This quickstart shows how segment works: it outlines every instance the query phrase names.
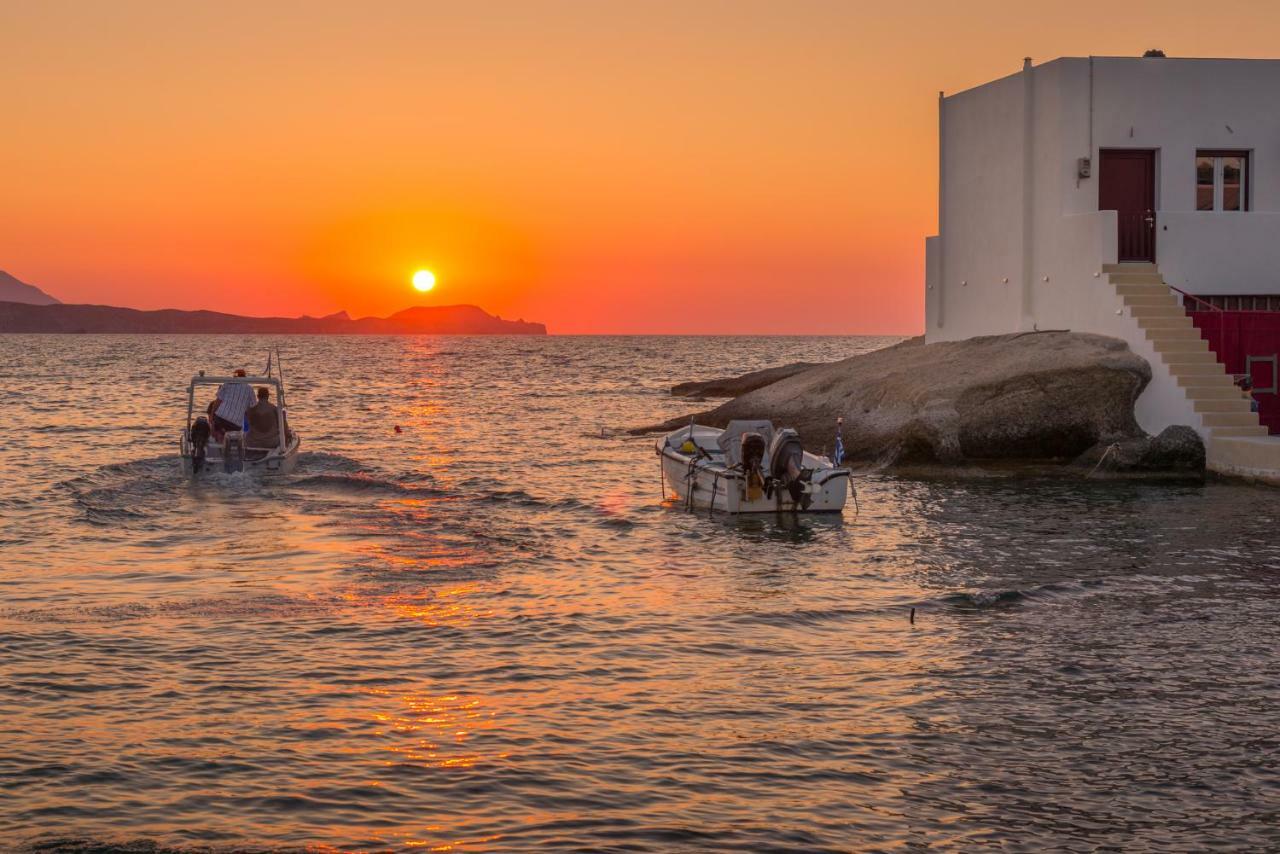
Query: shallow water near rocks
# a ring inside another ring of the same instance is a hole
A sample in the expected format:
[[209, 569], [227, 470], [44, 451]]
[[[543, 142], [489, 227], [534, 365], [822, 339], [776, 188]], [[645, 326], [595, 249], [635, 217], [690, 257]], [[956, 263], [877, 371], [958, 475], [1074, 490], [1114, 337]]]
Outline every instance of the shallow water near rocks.
[[[840, 518], [712, 518], [664, 504], [652, 441], [618, 431], [690, 410], [669, 385], [789, 362], [841, 358], [894, 340], [849, 338], [437, 338], [0, 336], [0, 395], [7, 425], [0, 456], [0, 831], [6, 849], [96, 851], [149, 845], [235, 850], [681, 850], [842, 851], [859, 849], [1166, 850], [1273, 847], [1280, 814], [1280, 677], [1274, 651], [1280, 641], [1280, 492], [1233, 482], [1141, 484], [1044, 478], [856, 478], [857, 498]], [[218, 474], [193, 482], [178, 475], [176, 453], [187, 379], [196, 369], [258, 368], [270, 342], [283, 350], [292, 424], [304, 435], [299, 471], [279, 480]]]

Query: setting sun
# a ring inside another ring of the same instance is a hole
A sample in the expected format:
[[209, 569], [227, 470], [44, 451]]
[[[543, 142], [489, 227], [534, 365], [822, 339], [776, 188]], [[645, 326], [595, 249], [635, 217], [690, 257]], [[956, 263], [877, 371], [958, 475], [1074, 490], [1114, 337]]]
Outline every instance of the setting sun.
[[436, 277], [431, 271], [423, 269], [416, 272], [412, 278], [412, 282], [415, 289], [421, 292], [428, 292], [434, 288], [436, 281]]

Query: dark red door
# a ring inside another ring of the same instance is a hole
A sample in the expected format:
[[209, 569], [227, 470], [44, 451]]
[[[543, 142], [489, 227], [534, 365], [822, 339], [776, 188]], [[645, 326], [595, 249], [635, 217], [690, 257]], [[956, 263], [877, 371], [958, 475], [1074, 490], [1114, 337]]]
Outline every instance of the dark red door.
[[1099, 190], [1099, 210], [1116, 210], [1118, 217], [1118, 238], [1119, 262], [1155, 262], [1155, 152], [1151, 150], [1105, 150], [1100, 151]]

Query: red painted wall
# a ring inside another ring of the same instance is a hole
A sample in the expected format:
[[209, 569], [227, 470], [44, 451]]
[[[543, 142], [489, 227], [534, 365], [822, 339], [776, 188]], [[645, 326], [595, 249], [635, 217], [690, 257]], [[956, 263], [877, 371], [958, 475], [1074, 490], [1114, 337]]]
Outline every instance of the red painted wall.
[[[1230, 374], [1246, 374], [1247, 357], [1276, 357], [1280, 352], [1280, 312], [1260, 311], [1189, 311], [1188, 315]], [[1276, 388], [1280, 378], [1275, 376], [1271, 365], [1254, 362], [1251, 373], [1254, 386], [1254, 397], [1259, 402], [1259, 420], [1273, 434], [1280, 433], [1280, 393], [1262, 390]]]

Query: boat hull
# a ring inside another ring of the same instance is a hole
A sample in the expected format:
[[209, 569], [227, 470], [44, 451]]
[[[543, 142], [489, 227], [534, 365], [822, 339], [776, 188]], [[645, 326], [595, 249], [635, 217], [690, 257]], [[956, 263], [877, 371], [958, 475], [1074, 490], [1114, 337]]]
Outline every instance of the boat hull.
[[736, 514], [794, 512], [821, 513], [838, 513], [842, 511], [848, 497], [849, 471], [832, 467], [820, 468], [818, 459], [806, 454], [806, 460], [814, 469], [809, 507], [805, 508], [793, 501], [785, 489], [775, 490], [771, 497], [750, 498], [747, 493], [746, 482], [740, 473], [718, 469], [714, 466], [695, 462], [691, 465], [689, 457], [660, 446], [662, 472], [667, 498], [674, 497], [677, 503], [684, 507]]
[[[300, 445], [300, 437], [295, 433], [290, 444], [282, 451], [274, 450], [259, 458], [246, 457], [243, 461], [241, 471], [249, 473], [272, 475], [289, 474], [296, 468]], [[218, 472], [225, 472], [226, 468], [221, 447], [210, 443], [206, 451], [205, 461], [201, 473]], [[181, 466], [183, 474], [190, 476], [194, 474], [194, 466], [193, 457], [185, 435], [181, 443]]]

